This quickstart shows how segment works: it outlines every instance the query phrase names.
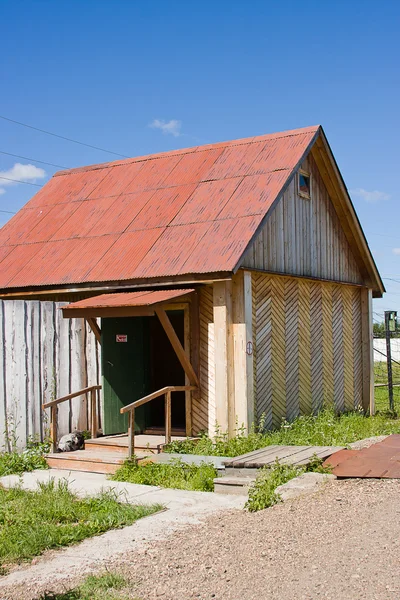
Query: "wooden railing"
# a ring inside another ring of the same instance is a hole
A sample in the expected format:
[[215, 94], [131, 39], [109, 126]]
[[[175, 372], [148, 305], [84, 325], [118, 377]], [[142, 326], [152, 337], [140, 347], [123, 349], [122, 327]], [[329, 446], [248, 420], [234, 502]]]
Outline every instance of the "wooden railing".
[[172, 392], [193, 391], [199, 388], [195, 386], [167, 386], [132, 403], [121, 408], [120, 411], [122, 414], [129, 413], [129, 429], [128, 454], [130, 459], [134, 454], [134, 441], [135, 413], [135, 409], [152, 400], [164, 395], [165, 397], [165, 443], [169, 443], [171, 440], [171, 398]]
[[58, 409], [58, 405], [63, 402], [68, 401], [83, 394], [90, 393], [90, 401], [91, 405], [90, 418], [90, 429], [92, 438], [97, 437], [98, 427], [98, 419], [97, 406], [96, 391], [101, 389], [101, 385], [91, 386], [44, 404], [42, 406], [43, 409], [51, 408], [50, 427], [50, 435], [52, 443], [52, 450], [54, 453], [57, 449], [57, 433]]

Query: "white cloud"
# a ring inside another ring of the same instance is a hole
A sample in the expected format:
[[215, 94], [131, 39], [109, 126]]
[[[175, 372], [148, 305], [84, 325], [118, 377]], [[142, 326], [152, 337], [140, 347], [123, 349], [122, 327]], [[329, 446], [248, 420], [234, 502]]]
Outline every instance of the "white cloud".
[[15, 163], [13, 167], [5, 171], [0, 171], [0, 195], [5, 193], [5, 187], [8, 186], [17, 185], [19, 181], [35, 182], [39, 179], [43, 179], [46, 175], [46, 172], [42, 169], [30, 164]]
[[369, 203], [373, 203], [390, 199], [390, 195], [384, 192], [377, 190], [372, 191], [368, 191], [362, 188], [355, 188], [357, 189], [350, 190], [350, 194], [361, 198], [365, 201]]
[[154, 119], [148, 126], [152, 128], [161, 130], [165, 134], [170, 134], [176, 137], [180, 137], [181, 133], [182, 122], [178, 120], [173, 119], [169, 121], [165, 121], [160, 119]]
[[398, 248], [393, 248], [392, 250], [393, 254], [398, 255], [400, 255], [400, 248], [396, 247]]

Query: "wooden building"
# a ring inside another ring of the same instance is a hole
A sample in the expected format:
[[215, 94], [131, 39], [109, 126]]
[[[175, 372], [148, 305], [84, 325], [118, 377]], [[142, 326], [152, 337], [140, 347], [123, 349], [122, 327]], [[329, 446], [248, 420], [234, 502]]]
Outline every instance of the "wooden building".
[[[384, 288], [346, 188], [321, 126], [302, 129], [59, 172], [0, 230], [0, 279], [2, 348], [0, 352], [0, 432], [11, 413], [20, 439], [42, 431], [41, 405], [91, 386], [102, 385], [100, 411], [95, 390], [59, 404], [59, 435], [75, 427], [101, 429], [106, 436], [128, 431], [128, 415], [134, 415], [135, 431], [163, 430], [172, 405], [171, 429], [190, 435], [219, 428], [232, 434], [238, 424], [247, 428], [261, 418], [268, 428], [317, 410], [325, 403], [334, 404], [338, 410], [373, 409], [372, 298], [382, 296]], [[122, 414], [121, 408], [145, 397], [147, 401]]]

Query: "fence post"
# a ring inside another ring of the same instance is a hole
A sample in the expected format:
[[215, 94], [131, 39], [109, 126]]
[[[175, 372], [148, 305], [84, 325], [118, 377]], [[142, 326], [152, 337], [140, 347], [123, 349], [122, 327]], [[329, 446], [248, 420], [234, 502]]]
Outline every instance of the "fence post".
[[387, 367], [388, 379], [388, 385], [389, 407], [390, 411], [394, 411], [393, 385], [392, 365], [391, 352], [391, 335], [390, 322], [392, 317], [393, 311], [385, 311], [385, 326], [386, 348]]

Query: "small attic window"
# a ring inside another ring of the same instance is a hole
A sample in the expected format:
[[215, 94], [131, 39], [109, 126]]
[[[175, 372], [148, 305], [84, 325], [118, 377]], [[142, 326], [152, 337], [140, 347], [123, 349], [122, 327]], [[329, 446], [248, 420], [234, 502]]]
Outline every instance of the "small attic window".
[[311, 181], [310, 174], [303, 171], [299, 171], [298, 176], [298, 191], [300, 195], [304, 197], [309, 199], [311, 196]]

